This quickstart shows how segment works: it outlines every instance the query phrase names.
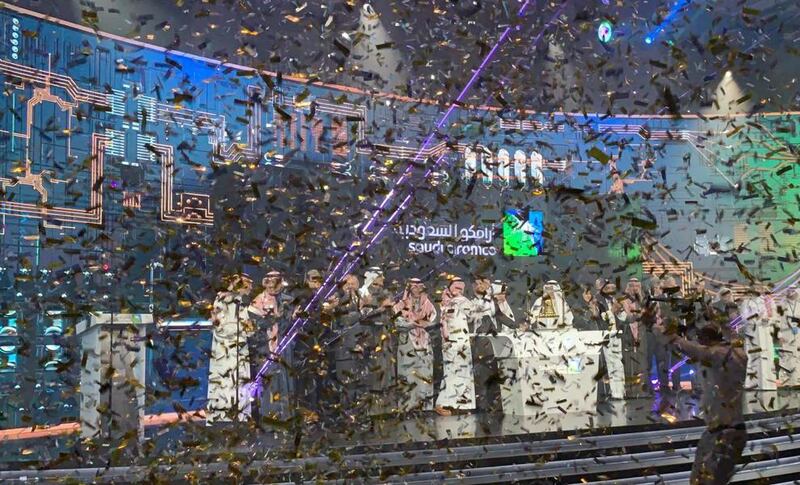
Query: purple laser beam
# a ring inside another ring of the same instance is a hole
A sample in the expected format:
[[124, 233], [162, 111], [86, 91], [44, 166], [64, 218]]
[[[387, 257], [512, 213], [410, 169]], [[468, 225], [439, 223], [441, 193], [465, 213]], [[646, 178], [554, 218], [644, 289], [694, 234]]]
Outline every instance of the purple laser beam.
[[[502, 44], [508, 37], [512, 29], [509, 25], [473, 74], [470, 80], [456, 99], [450, 106], [443, 117], [437, 124], [437, 129], [441, 128], [455, 108], [463, 99], [467, 92]], [[320, 288], [316, 291], [307, 305], [303, 308], [303, 313], [307, 313], [319, 299], [320, 295], [333, 279], [341, 280], [347, 273], [335, 279], [336, 273], [360, 240], [356, 240], [350, 246], [346, 254], [341, 257], [335, 267], [329, 274]], [[413, 165], [409, 164], [405, 172], [386, 196], [378, 208], [373, 213], [369, 220], [362, 230], [363, 233], [367, 233], [374, 222], [396, 192], [396, 188], [403, 183], [411, 173]], [[300, 328], [308, 321], [308, 317], [300, 317], [294, 322], [286, 336], [282, 338], [275, 352], [279, 354], [285, 350], [297, 334]], [[269, 358], [258, 371], [251, 394], [257, 394], [264, 376], [274, 361]], [[541, 39], [542, 35], [563, 10], [568, 2], [564, 2], [549, 21], [545, 25], [540, 33], [536, 38], [536, 42]], [[437, 132], [433, 132], [426, 139], [413, 160], [417, 162]], [[517, 17], [522, 17], [530, 3], [530, 0], [526, 0], [517, 13]], [[362, 249], [361, 254], [377, 240], [374, 236], [369, 244]], [[334, 288], [330, 288], [326, 294], [326, 298], [331, 294]], [[349, 264], [348, 270], [352, 268], [353, 264]], [[382, 233], [386, 226], [378, 232]], [[405, 202], [399, 207], [404, 207]]]
[[[414, 191], [412, 188], [412, 193], [409, 194], [367, 245], [364, 246], [357, 256], [347, 267], [337, 281], [341, 281], [353, 268], [357, 262], [359, 257], [374, 244], [385, 230], [402, 211], [413, 196]], [[277, 352], [282, 352], [291, 342], [308, 319], [300, 317], [290, 328], [285, 338], [278, 347]], [[564, 8], [566, 4], [564, 3], [548, 22], [539, 34], [535, 37], [533, 45], [537, 44], [548, 27]], [[335, 274], [342, 263], [348, 259], [346, 254], [339, 262], [320, 289], [321, 291]], [[443, 154], [425, 174], [423, 178], [427, 177], [440, 163], [444, 156]], [[399, 183], [404, 181], [411, 172], [411, 165], [397, 182]], [[331, 287], [323, 298], [328, 298], [335, 288]], [[424, 149], [425, 144], [414, 159], [417, 160]], [[455, 104], [455, 102], [448, 111], [445, 116], [449, 116]], [[471, 85], [477, 78], [477, 72], [470, 81]], [[357, 241], [350, 245], [350, 250], [356, 246]], [[481, 64], [480, 69], [485, 68], [486, 60]], [[510, 27], [504, 32], [505, 36], [511, 31]], [[459, 97], [461, 99], [467, 90], [463, 90]], [[307, 311], [311, 307], [310, 303], [303, 309]], [[426, 139], [427, 144], [432, 138], [433, 134]], [[380, 207], [386, 206], [386, 197]], [[320, 293], [319, 291], [313, 296], [318, 297]], [[271, 362], [269, 361], [264, 365], [268, 367]], [[395, 189], [389, 192], [394, 195]], [[259, 373], [258, 380], [263, 376]], [[377, 219], [373, 217], [370, 223]], [[526, 7], [527, 1], [521, 11]], [[313, 303], [316, 298], [311, 298]], [[381, 211], [377, 211], [374, 216]]]
[[[467, 93], [494, 56], [500, 47], [507, 39], [513, 27], [509, 26], [503, 32], [494, 45], [489, 51], [462, 90], [436, 125], [436, 129], [427, 136], [414, 158], [413, 161], [418, 162], [437, 132], [442, 128], [454, 110], [463, 100]], [[380, 213], [395, 193], [394, 187], [386, 196], [363, 229], [364, 233], [368, 232]], [[409, 164], [402, 176], [395, 182], [395, 188], [404, 183], [413, 170], [413, 164]], [[517, 16], [521, 17], [529, 4], [531, 0], [527, 0], [518, 11]], [[549, 26], [549, 21], [545, 28]]]
[[[279, 344], [275, 352], [279, 354], [285, 350], [308, 319], [309, 318], [298, 318], [288, 330], [285, 338]], [[358, 261], [361, 254], [365, 252], [375, 240], [374, 238], [365, 246], [346, 268], [342, 275], [337, 281], [339, 281], [350, 272]], [[406, 197], [398, 208], [382, 226], [381, 231], [390, 225], [395, 217], [400, 214], [402, 207], [413, 197], [413, 192]], [[329, 298], [332, 293], [336, 290], [336, 285], [332, 285], [323, 298], [323, 300]], [[348, 259], [346, 254], [340, 261]], [[437, 162], [442, 159], [445, 155], [442, 155]], [[303, 311], [307, 311], [308, 307]]]
[[[509, 26], [503, 33], [498, 41], [481, 64], [465, 87], [457, 98], [456, 103], [453, 103], [437, 125], [437, 129], [442, 127], [443, 123], [453, 110], [457, 102], [461, 101], [466, 92], [477, 79], [480, 72], [488, 63], [489, 57], [494, 55], [494, 52], [505, 39], [513, 28]], [[412, 198], [416, 189], [412, 187], [412, 192], [409, 194], [368, 243], [364, 247], [358, 256], [367, 251], [373, 244], [377, 242], [383, 233], [393, 221], [394, 217], [404, 210], [406, 205]], [[560, 14], [566, 6], [566, 1], [554, 14], [534, 39], [531, 45], [536, 47], [546, 31], [553, 22]], [[441, 155], [438, 159], [426, 172], [422, 178], [425, 179], [435, 170], [443, 159], [444, 155]], [[339, 279], [339, 281], [351, 271], [359, 259], [355, 258], [349, 265]], [[409, 165], [405, 172], [398, 182], [403, 181], [411, 172], [412, 165]], [[518, 15], [522, 15], [529, 2], [525, 2]], [[425, 148], [425, 143], [415, 158], [416, 161]], [[434, 134], [432, 134], [426, 140], [426, 145]], [[395, 192], [393, 188], [389, 193], [393, 196]], [[386, 201], [386, 197], [380, 207], [384, 207]], [[370, 219], [370, 224], [376, 220], [376, 218]], [[366, 232], [367, 228], [363, 231]]]

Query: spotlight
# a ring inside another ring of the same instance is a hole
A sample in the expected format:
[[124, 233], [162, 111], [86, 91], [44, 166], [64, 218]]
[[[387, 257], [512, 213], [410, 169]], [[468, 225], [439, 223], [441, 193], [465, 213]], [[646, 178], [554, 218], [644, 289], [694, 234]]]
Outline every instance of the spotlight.
[[614, 24], [608, 20], [603, 20], [599, 25], [597, 31], [597, 37], [601, 43], [606, 44], [612, 41], [614, 36]]
[[677, 0], [675, 4], [663, 19], [662, 22], [649, 32], [645, 39], [645, 43], [652, 44], [657, 36], [661, 34], [676, 18], [688, 5], [692, 0]]

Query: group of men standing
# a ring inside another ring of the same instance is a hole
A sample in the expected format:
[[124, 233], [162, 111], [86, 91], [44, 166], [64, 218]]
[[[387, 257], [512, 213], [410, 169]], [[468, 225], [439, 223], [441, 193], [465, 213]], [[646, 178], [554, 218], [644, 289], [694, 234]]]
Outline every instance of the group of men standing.
[[[253, 284], [245, 275], [234, 275], [214, 302], [214, 326], [208, 392], [208, 420], [239, 420], [241, 414], [267, 413], [286, 420], [300, 410], [307, 419], [316, 420], [320, 414], [374, 413], [434, 409], [445, 416], [455, 411], [485, 410], [490, 391], [486, 388], [497, 372], [483, 350], [476, 348], [476, 335], [545, 330], [576, 326], [583, 330], [601, 330], [610, 332], [601, 357], [601, 392], [611, 399], [636, 398], [660, 391], [681, 389], [680, 372], [674, 369], [682, 356], [675, 348], [663, 344], [652, 330], [659, 321], [672, 333], [692, 339], [710, 319], [730, 320], [739, 312], [730, 291], [724, 290], [712, 301], [699, 284], [686, 291], [673, 276], [653, 277], [646, 292], [638, 278], [630, 278], [621, 294], [614, 282], [600, 279], [583, 291], [578, 323], [558, 281], [549, 280], [524, 316], [515, 314], [504, 283], [476, 275], [470, 285], [460, 277], [449, 276], [431, 298], [423, 281], [410, 277], [401, 290], [388, 288], [381, 268], [369, 268], [361, 283], [355, 275], [347, 276], [335, 291], [309, 315], [303, 309], [323, 284], [322, 273], [313, 269], [306, 274], [304, 285], [291, 292], [281, 273], [273, 270], [264, 277], [261, 290], [252, 298]], [[242, 391], [259, 366], [269, 359], [276, 361], [275, 372], [270, 372], [260, 393]], [[286, 349], [278, 349], [278, 342], [289, 333], [298, 333]], [[781, 339], [795, 342], [794, 325], [780, 332]], [[292, 329], [292, 323], [299, 315], [310, 319], [302, 328]], [[793, 291], [777, 314], [795, 311], [782, 308], [798, 299]], [[650, 376], [657, 377], [654, 387]]]
[[[208, 386], [207, 421], [233, 421], [265, 413], [281, 419], [288, 419], [300, 411], [307, 420], [317, 420], [320, 415], [331, 416], [362, 412], [373, 413], [435, 409], [441, 414], [476, 409], [475, 366], [479, 372], [488, 363], [472, 362], [472, 335], [527, 329], [530, 325], [517, 319], [507, 299], [506, 286], [501, 282], [477, 276], [472, 284], [472, 296], [466, 297], [466, 283], [459, 277], [449, 277], [434, 304], [422, 280], [408, 278], [401, 293], [386, 287], [381, 268], [370, 268], [364, 275], [363, 285], [355, 275], [346, 276], [335, 292], [308, 314], [304, 308], [322, 286], [323, 278], [319, 271], [311, 270], [306, 275], [303, 287], [287, 292], [288, 286], [280, 272], [270, 271], [262, 281], [262, 289], [253, 298], [253, 285], [249, 276], [238, 274], [226, 279], [225, 289], [217, 294], [212, 313], [213, 333]], [[572, 315], [556, 282], [550, 282], [530, 312], [528, 322], [546, 326], [572, 324]], [[254, 393], [251, 382], [259, 366], [269, 359], [275, 360], [275, 370], [264, 379], [264, 388]], [[287, 348], [278, 348], [279, 340], [292, 333], [297, 333]], [[293, 321], [300, 316], [310, 319], [302, 328], [292, 328]], [[434, 383], [434, 365], [441, 364], [441, 377]], [[435, 362], [434, 351], [441, 348], [440, 362]], [[491, 379], [486, 371], [483, 380]]]
[[[395, 358], [389, 324], [395, 303], [393, 296], [383, 286], [384, 277], [379, 271], [367, 271], [363, 287], [355, 276], [348, 276], [336, 291], [309, 313], [305, 308], [322, 286], [323, 276], [318, 270], [306, 272], [304, 284], [290, 292], [281, 272], [271, 271], [263, 278], [261, 290], [254, 298], [252, 281], [247, 275], [237, 274], [225, 280], [226, 288], [216, 295], [211, 318], [213, 327], [206, 422], [236, 421], [265, 414], [275, 419], [287, 420], [299, 414], [307, 421], [317, 421], [322, 411], [328, 416], [356, 410], [361, 405], [369, 411], [381, 407], [385, 389], [391, 385]], [[274, 361], [273, 370], [265, 376], [261, 389], [253, 389], [253, 381], [260, 365], [269, 360]], [[291, 333], [295, 335], [290, 345], [279, 349], [279, 341]], [[298, 317], [308, 317], [310, 324], [292, 328]]]

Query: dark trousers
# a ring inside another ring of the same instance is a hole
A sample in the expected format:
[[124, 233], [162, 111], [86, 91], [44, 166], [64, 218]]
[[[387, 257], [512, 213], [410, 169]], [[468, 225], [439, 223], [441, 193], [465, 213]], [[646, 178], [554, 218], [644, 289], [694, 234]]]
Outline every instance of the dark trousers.
[[293, 362], [297, 376], [295, 389], [297, 405], [302, 408], [316, 412], [321, 414], [329, 408], [333, 400], [337, 398], [335, 386], [335, 353], [326, 347], [330, 339], [329, 333], [316, 333], [300, 333], [295, 343]]
[[[296, 403], [296, 395], [293, 362], [293, 350], [290, 346], [281, 355], [269, 354], [264, 358], [272, 361], [272, 367], [263, 378], [262, 383], [261, 399], [258, 406], [260, 416], [266, 416], [270, 418], [285, 421], [291, 419], [294, 415]], [[260, 363], [254, 372], [260, 368]]]
[[657, 337], [649, 330], [646, 333], [647, 339], [646, 344], [648, 371], [648, 380], [654, 373], [657, 377], [659, 386], [662, 391], [668, 389], [668, 384], [671, 380], [673, 390], [680, 390], [680, 369], [676, 369], [670, 380], [669, 372], [670, 368], [680, 360], [680, 357], [674, 354], [671, 347], [664, 340]]
[[[365, 373], [365, 390], [369, 394], [367, 410], [370, 414], [384, 414], [396, 407], [397, 375], [396, 366], [397, 350], [392, 331], [384, 325], [372, 325], [368, 327], [370, 335], [367, 347], [367, 361], [363, 366]], [[434, 379], [436, 374], [434, 370]]]
[[690, 483], [694, 485], [704, 484], [715, 485], [726, 485], [734, 475], [735, 465], [741, 456], [747, 440], [747, 432], [742, 428], [719, 428], [715, 430], [706, 430], [702, 435], [697, 445], [696, 456], [691, 474]]
[[[247, 343], [250, 363], [251, 379], [255, 379], [260, 368], [266, 361], [269, 353], [267, 339], [264, 331], [260, 328], [256, 332], [247, 339]], [[262, 389], [259, 390], [259, 397], [251, 403], [251, 418], [257, 421], [260, 420], [262, 403], [264, 399], [268, 400], [269, 396], [265, 396], [266, 388], [262, 380]]]
[[433, 350], [434, 361], [433, 374], [433, 384], [434, 394], [433, 398], [435, 403], [438, 396], [439, 390], [441, 389], [443, 380], [443, 355], [441, 331], [438, 329], [429, 332], [431, 345]]
[[262, 378], [258, 399], [254, 400], [251, 405], [251, 416], [257, 421], [266, 416], [283, 420], [291, 419], [293, 412], [292, 408], [296, 405], [295, 401], [294, 370], [292, 366], [294, 346], [285, 349], [282, 355], [276, 355], [270, 352], [267, 331], [270, 324], [263, 324], [258, 327], [258, 331], [247, 340], [251, 367], [251, 378], [255, 379], [259, 371], [267, 361], [272, 361], [271, 368]]
[[490, 337], [477, 336], [472, 339], [472, 352], [476, 399], [476, 408], [478, 412], [487, 413], [498, 413], [502, 412], [502, 401], [500, 393], [501, 378], [494, 353]]
[[629, 326], [626, 326], [622, 336], [623, 363], [625, 374], [625, 398], [637, 398], [645, 395], [644, 390], [648, 389], [650, 378], [647, 374], [649, 367], [647, 364], [647, 340], [644, 334], [638, 335], [638, 341], [634, 339], [633, 334]]

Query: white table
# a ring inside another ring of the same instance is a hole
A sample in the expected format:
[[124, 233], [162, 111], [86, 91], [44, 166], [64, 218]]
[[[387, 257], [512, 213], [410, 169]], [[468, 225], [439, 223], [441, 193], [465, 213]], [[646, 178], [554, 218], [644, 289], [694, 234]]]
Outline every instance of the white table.
[[595, 412], [597, 403], [597, 384], [594, 378], [598, 372], [602, 343], [607, 338], [607, 332], [597, 331], [580, 331], [573, 329], [558, 330], [543, 330], [535, 332], [505, 333], [486, 337], [491, 340], [499, 371], [502, 378], [501, 393], [503, 413], [515, 415], [533, 415], [543, 413], [576, 413]]

